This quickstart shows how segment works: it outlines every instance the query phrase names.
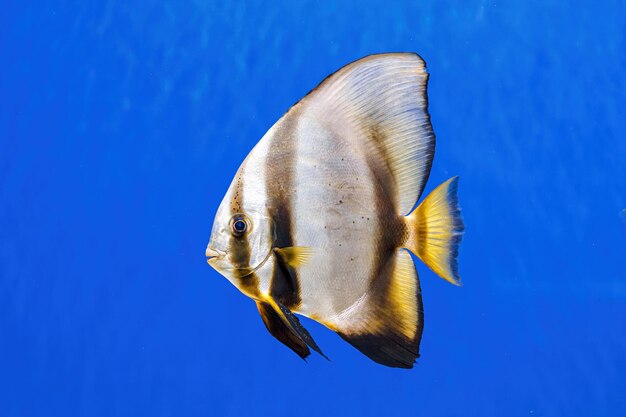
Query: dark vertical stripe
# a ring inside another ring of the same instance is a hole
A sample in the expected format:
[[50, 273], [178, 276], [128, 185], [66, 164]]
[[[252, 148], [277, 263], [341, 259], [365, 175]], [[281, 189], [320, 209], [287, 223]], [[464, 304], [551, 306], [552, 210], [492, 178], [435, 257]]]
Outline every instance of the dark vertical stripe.
[[370, 277], [370, 288], [376, 290], [371, 292], [379, 297], [379, 305], [385, 305], [389, 297], [389, 291], [394, 271], [395, 257], [395, 252], [403, 240], [406, 234], [406, 229], [398, 213], [397, 198], [398, 189], [389, 164], [389, 156], [384, 145], [384, 138], [379, 130], [371, 129], [371, 143], [377, 152], [373, 152], [367, 159], [367, 163], [370, 169], [370, 174], [374, 183], [377, 226], [374, 238], [376, 243], [376, 247], [373, 254], [374, 261]]
[[391, 298], [390, 291], [395, 270], [396, 252], [406, 237], [407, 231], [403, 219], [398, 213], [397, 194], [398, 190], [388, 162], [388, 156], [380, 133], [374, 129], [370, 138], [374, 151], [367, 159], [375, 192], [375, 204], [377, 215], [377, 228], [373, 237], [377, 245], [373, 253], [374, 259], [370, 277], [369, 292], [372, 296], [371, 303], [375, 313], [373, 320], [380, 320], [377, 324], [382, 325], [377, 332], [362, 332], [355, 334], [339, 332], [340, 336], [376, 362], [389, 366], [403, 368], [412, 368], [415, 360], [419, 355], [419, 347], [422, 331], [422, 313], [421, 292], [419, 288], [419, 279], [416, 283], [417, 292], [415, 301], [418, 314], [415, 336], [411, 339], [407, 338], [397, 326], [399, 321], [397, 317], [406, 313]]
[[[383, 137], [375, 129], [371, 134], [371, 140], [378, 152], [369, 157], [367, 161], [374, 184], [375, 192], [375, 204], [378, 223], [375, 237], [376, 247], [370, 278], [370, 294], [375, 294], [376, 299], [375, 303], [384, 310], [387, 317], [404, 314], [401, 310], [395, 311], [399, 307], [390, 302], [390, 293], [396, 260], [396, 252], [405, 240], [408, 232], [402, 217], [398, 214], [397, 195], [398, 190], [391, 170], [388, 163], [389, 157], [384, 145]], [[385, 328], [381, 334], [373, 335], [364, 335], [357, 337], [341, 334], [343, 338], [347, 340], [371, 358], [379, 362], [390, 366], [411, 367], [414, 359], [419, 356], [419, 347], [423, 325], [423, 318], [421, 292], [418, 278], [416, 278], [416, 306], [418, 313], [415, 335], [411, 341], [394, 328]]]
[[[238, 282], [238, 287], [247, 294], [254, 296], [258, 295], [259, 291], [259, 280], [255, 273], [250, 274], [250, 252], [251, 252], [249, 240], [247, 234], [237, 237], [231, 234], [230, 241], [230, 250], [231, 262], [234, 267], [234, 275]], [[231, 215], [239, 214], [241, 213], [245, 214], [243, 209], [244, 205], [243, 168], [238, 172], [236, 185], [230, 206], [231, 211]]]
[[[269, 147], [271, 151], [271, 158], [266, 159], [266, 186], [269, 210], [272, 230], [275, 235], [274, 248], [282, 248], [294, 246], [294, 227], [292, 199], [296, 192], [294, 179], [296, 159], [295, 137], [298, 117], [296, 113], [291, 117], [282, 119], [280, 127], [278, 125]], [[291, 310], [295, 309], [301, 302], [299, 279], [297, 271], [284, 264], [279, 257], [275, 256], [275, 265], [270, 285], [270, 294]], [[290, 110], [297, 113], [296, 109]]]
[[376, 262], [371, 275], [371, 281], [376, 280], [390, 258], [405, 239], [407, 234], [407, 230], [398, 210], [397, 197], [398, 189], [389, 163], [390, 159], [387, 150], [384, 145], [385, 141], [381, 131], [372, 128], [370, 140], [377, 152], [367, 158], [367, 163], [370, 169], [370, 173], [374, 182], [375, 196], [375, 205], [377, 214], [376, 249], [375, 257]]

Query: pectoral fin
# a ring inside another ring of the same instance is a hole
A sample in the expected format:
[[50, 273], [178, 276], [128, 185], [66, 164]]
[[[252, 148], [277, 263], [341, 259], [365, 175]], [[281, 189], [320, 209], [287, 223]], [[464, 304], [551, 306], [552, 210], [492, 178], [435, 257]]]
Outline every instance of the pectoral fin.
[[284, 323], [279, 314], [274, 310], [270, 304], [263, 302], [257, 302], [257, 307], [265, 325], [268, 330], [273, 336], [292, 350], [302, 358], [304, 359], [310, 355], [310, 351], [306, 343]]
[[305, 264], [308, 262], [313, 254], [313, 248], [301, 246], [293, 246], [291, 247], [279, 248], [275, 248], [274, 251], [282, 262], [286, 265], [291, 268], [296, 268]]

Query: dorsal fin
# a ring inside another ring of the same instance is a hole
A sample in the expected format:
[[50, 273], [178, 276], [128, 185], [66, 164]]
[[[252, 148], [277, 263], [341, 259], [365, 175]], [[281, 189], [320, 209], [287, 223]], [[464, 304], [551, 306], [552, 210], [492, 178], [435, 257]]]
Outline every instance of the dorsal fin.
[[357, 146], [365, 146], [368, 156], [375, 152], [384, 159], [392, 174], [395, 188], [388, 194], [396, 196], [396, 205], [403, 216], [409, 214], [421, 195], [429, 175], [435, 148], [435, 138], [430, 121], [428, 110], [427, 85], [428, 77], [424, 61], [415, 53], [392, 53], [368, 56], [345, 66], [327, 78], [296, 105], [301, 105], [303, 113], [312, 115], [338, 133], [360, 142]]

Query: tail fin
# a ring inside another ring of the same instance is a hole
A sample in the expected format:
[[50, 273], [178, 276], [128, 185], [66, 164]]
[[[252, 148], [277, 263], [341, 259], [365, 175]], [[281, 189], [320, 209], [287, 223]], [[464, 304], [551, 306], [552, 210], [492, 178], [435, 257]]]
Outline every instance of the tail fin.
[[458, 272], [457, 259], [459, 246], [464, 228], [458, 203], [457, 195], [458, 177], [453, 177], [436, 188], [407, 218], [409, 229], [409, 237], [406, 246], [437, 274], [444, 279], [455, 285], [461, 285], [461, 280]]

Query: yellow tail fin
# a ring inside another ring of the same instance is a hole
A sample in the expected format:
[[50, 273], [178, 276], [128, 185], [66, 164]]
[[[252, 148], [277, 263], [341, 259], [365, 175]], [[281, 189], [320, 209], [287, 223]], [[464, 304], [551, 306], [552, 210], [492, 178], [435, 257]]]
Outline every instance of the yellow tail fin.
[[437, 274], [444, 279], [455, 285], [461, 285], [461, 280], [458, 271], [457, 261], [458, 249], [464, 229], [457, 198], [458, 177], [453, 177], [436, 188], [407, 218], [410, 232], [406, 246]]

